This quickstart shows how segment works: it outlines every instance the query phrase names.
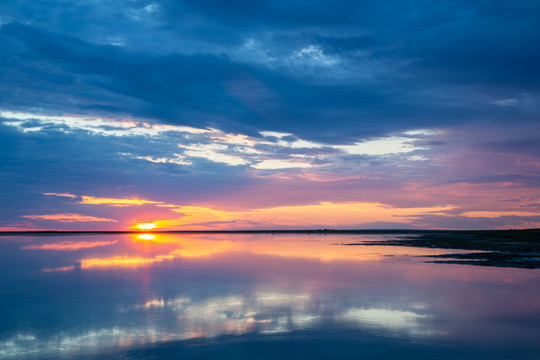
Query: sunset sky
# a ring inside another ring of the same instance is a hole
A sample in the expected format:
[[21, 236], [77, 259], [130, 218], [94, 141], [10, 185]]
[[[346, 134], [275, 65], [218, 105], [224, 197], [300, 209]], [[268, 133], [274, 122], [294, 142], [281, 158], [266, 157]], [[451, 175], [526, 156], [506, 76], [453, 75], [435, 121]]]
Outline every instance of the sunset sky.
[[66, 1], [4, 0], [0, 8], [0, 230], [112, 230], [141, 229], [407, 229], [491, 229], [540, 227], [540, 1], [250, 1], [170, 0]]

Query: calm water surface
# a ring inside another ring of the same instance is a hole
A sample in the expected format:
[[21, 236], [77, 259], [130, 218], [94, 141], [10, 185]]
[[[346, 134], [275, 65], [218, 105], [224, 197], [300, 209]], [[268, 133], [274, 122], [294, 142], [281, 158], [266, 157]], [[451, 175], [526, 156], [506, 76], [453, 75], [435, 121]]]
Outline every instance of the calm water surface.
[[312, 358], [383, 359], [407, 358], [424, 359], [540, 359], [540, 270], [534, 270], [426, 263], [422, 256], [456, 251], [399, 247], [347, 246], [342, 244], [367, 240], [378, 240], [389, 235], [264, 235], [256, 234], [190, 235], [93, 235], [0, 237], [0, 359], [190, 359]]

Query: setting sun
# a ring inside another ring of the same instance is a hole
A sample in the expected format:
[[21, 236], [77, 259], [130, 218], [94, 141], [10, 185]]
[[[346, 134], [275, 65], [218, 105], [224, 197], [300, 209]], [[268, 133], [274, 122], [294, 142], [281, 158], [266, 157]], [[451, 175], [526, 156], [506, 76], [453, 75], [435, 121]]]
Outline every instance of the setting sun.
[[151, 230], [155, 228], [157, 226], [153, 223], [139, 223], [141, 224], [137, 224], [136, 227], [137, 229], [146, 230]]

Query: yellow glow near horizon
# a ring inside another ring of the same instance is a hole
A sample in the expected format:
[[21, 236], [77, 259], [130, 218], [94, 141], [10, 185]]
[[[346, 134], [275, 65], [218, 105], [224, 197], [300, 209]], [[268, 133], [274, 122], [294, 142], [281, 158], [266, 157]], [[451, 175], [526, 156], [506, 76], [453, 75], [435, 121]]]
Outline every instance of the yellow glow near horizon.
[[367, 223], [381, 221], [408, 224], [409, 218], [421, 214], [439, 214], [455, 207], [451, 205], [425, 207], [403, 208], [395, 207], [379, 203], [351, 202], [338, 203], [324, 202], [315, 204], [288, 206], [281, 206], [240, 211], [222, 210], [210, 207], [196, 206], [184, 206], [176, 208], [171, 208], [171, 211], [183, 214], [179, 218], [153, 221], [158, 228], [179, 229], [199, 229], [210, 228], [212, 223], [218, 223], [221, 228], [241, 227], [246, 225], [252, 228], [254, 223], [263, 228], [287, 226], [324, 228], [328, 227], [357, 226], [361, 223]]
[[539, 212], [521, 211], [471, 211], [460, 214], [467, 217], [478, 217], [495, 218], [505, 216], [539, 216], [540, 214]]

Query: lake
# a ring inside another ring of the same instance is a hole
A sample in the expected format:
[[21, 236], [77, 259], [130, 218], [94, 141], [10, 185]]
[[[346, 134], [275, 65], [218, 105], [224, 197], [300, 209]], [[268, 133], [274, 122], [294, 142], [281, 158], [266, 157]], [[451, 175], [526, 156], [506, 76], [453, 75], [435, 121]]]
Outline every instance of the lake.
[[271, 359], [276, 358], [403, 359], [540, 359], [540, 270], [432, 263], [432, 258], [422, 256], [459, 252], [451, 250], [390, 246], [348, 246], [344, 244], [396, 238], [399, 234], [113, 234], [46, 236], [0, 236], [0, 359]]

